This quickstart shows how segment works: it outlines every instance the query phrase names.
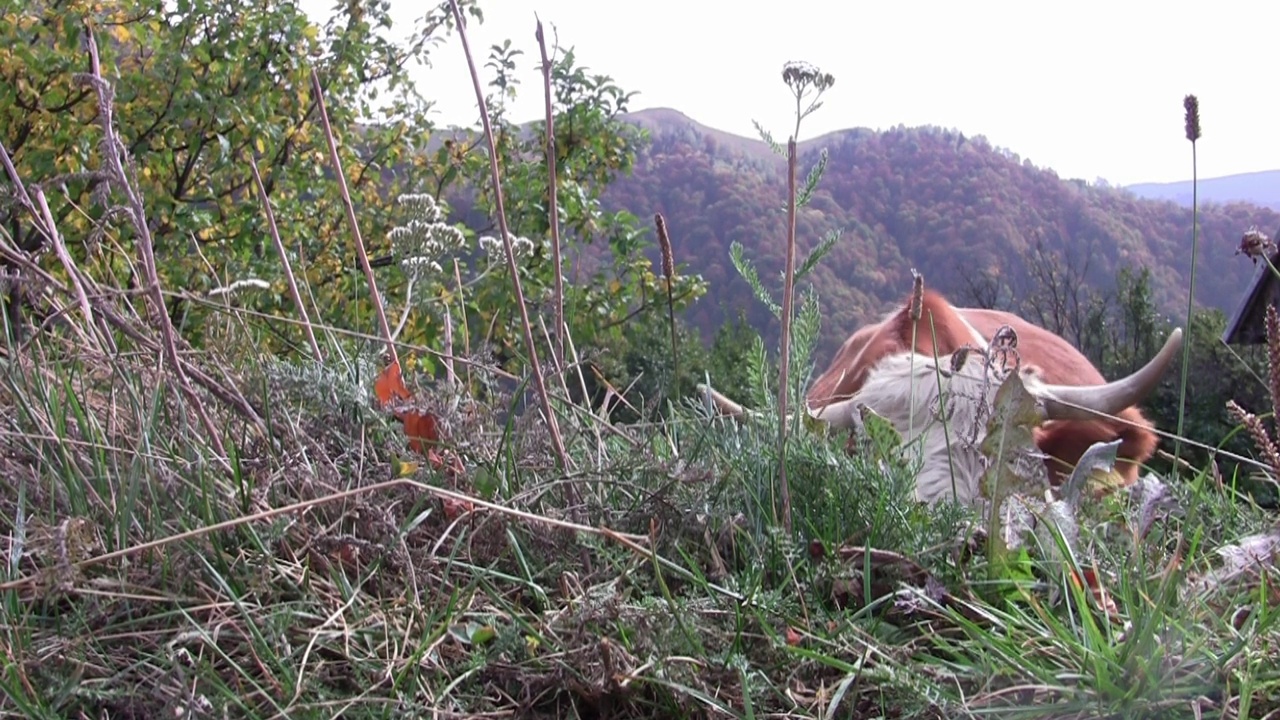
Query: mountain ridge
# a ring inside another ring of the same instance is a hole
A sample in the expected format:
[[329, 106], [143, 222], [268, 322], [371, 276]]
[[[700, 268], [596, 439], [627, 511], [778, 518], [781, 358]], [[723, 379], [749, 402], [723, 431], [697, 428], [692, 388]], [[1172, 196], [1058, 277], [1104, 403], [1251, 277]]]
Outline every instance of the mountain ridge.
[[[884, 131], [850, 128], [800, 142], [801, 176], [813, 166], [821, 149], [829, 151], [825, 177], [797, 219], [801, 257], [827, 232], [843, 230], [843, 237], [809, 279], [824, 304], [823, 349], [830, 351], [849, 332], [898, 303], [909, 293], [911, 270], [920, 269], [927, 284], [959, 302], [974, 303], [975, 279], [995, 284], [993, 303], [1043, 289], [1031, 275], [1046, 269], [1035, 265], [1036, 252], [1056, 256], [1064, 273], [1103, 292], [1111, 287], [1120, 268], [1150, 268], [1156, 305], [1173, 316], [1185, 311], [1191, 240], [1191, 211], [1170, 200], [1143, 198], [1138, 191], [1059, 177], [1052, 169], [1038, 167], [1011, 150], [995, 147], [984, 137], [931, 126], [910, 128], [901, 125]], [[739, 241], [770, 287], [783, 265], [785, 162], [762, 141], [710, 128], [671, 108], [656, 108], [625, 114], [622, 120], [649, 130], [650, 142], [639, 152], [633, 173], [617, 179], [605, 192], [606, 205], [642, 216], [662, 212], [671, 230], [678, 262], [709, 279], [714, 295], [690, 311], [690, 320], [707, 335], [739, 310], [771, 340], [777, 335], [772, 318], [729, 262], [729, 245]], [[1254, 269], [1233, 252], [1247, 227], [1280, 227], [1280, 215], [1272, 208], [1245, 202], [1210, 202], [1201, 206], [1196, 302], [1230, 313]]]
[[[1245, 201], [1280, 211], [1280, 169], [1235, 174], [1198, 180], [1195, 186], [1198, 201], [1219, 202]], [[1192, 200], [1193, 183], [1189, 180], [1184, 181], [1141, 183], [1123, 186], [1127, 190], [1143, 198], [1169, 200], [1188, 207]]]

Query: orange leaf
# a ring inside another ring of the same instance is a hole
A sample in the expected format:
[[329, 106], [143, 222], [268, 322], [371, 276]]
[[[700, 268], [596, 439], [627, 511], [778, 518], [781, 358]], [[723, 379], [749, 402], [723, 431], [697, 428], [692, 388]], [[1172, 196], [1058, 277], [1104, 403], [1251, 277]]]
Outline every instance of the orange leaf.
[[[394, 413], [396, 418], [404, 424], [406, 434], [409, 439], [409, 448], [421, 454], [425, 454], [427, 446], [433, 445], [439, 441], [439, 430], [437, 421], [433, 414], [409, 410], [399, 410]], [[374, 382], [374, 393], [380, 404], [385, 407], [396, 401], [408, 401], [413, 397], [404, 383], [399, 361], [392, 361], [383, 371]]]
[[396, 400], [408, 400], [411, 396], [402, 378], [400, 366], [398, 361], [392, 361], [382, 372], [375, 381], [374, 386], [375, 396], [381, 404], [385, 406]]
[[1094, 570], [1090, 568], [1082, 568], [1083, 579], [1074, 572], [1070, 574], [1078, 587], [1086, 587], [1091, 590], [1093, 597], [1099, 608], [1113, 620], [1119, 619], [1119, 613], [1118, 608]]
[[790, 646], [799, 646], [802, 642], [802, 637], [799, 632], [792, 627], [788, 626], [786, 632], [786, 643]]
[[404, 424], [406, 434], [410, 440], [409, 444], [410, 448], [420, 453], [424, 453], [426, 445], [435, 444], [439, 439], [437, 422], [434, 416], [429, 413], [421, 413], [414, 411], [407, 411], [397, 414]]
[[472, 503], [468, 501], [449, 498], [442, 498], [442, 506], [446, 519], [452, 521], [464, 513], [469, 513], [473, 511], [474, 507]]

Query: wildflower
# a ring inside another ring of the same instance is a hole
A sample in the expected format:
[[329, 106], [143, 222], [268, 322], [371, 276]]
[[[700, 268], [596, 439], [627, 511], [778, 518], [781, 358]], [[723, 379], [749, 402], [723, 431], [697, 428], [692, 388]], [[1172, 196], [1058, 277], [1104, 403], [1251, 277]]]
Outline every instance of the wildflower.
[[404, 224], [394, 227], [388, 234], [394, 255], [400, 258], [400, 266], [416, 278], [425, 271], [443, 273], [439, 259], [456, 254], [466, 246], [465, 237], [461, 230], [445, 222], [447, 208], [427, 194], [402, 194], [396, 199], [410, 217]]
[[810, 85], [821, 93], [834, 85], [834, 76], [829, 73], [824, 73], [817, 67], [810, 63], [802, 61], [790, 61], [785, 64], [782, 73], [784, 82], [798, 95], [802, 94]]
[[[491, 261], [499, 261], [505, 259], [505, 251], [500, 240], [492, 236], [485, 235], [479, 238], [480, 247], [489, 255]], [[533, 253], [534, 245], [533, 240], [520, 236], [512, 236], [512, 250], [517, 259]]]
[[443, 270], [439, 262], [429, 257], [420, 256], [406, 258], [401, 261], [401, 266], [408, 272], [412, 274], [418, 273], [425, 269], [437, 273], [442, 273]]
[[442, 222], [445, 214], [444, 209], [435, 201], [434, 197], [428, 194], [402, 194], [397, 197], [397, 202], [408, 210], [413, 216], [421, 218], [431, 223]]
[[250, 289], [269, 290], [271, 286], [269, 282], [256, 278], [245, 278], [247, 279], [237, 280], [229, 285], [212, 289], [205, 295], [208, 297], [214, 297], [224, 295], [231, 295], [243, 289]]

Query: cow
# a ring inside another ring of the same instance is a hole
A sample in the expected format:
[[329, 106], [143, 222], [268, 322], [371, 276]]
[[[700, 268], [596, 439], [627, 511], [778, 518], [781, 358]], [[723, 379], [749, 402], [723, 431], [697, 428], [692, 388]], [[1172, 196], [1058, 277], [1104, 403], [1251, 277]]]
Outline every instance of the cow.
[[[1078, 350], [1061, 337], [1008, 312], [954, 307], [935, 291], [923, 291], [917, 321], [912, 323], [912, 297], [877, 323], [859, 329], [844, 342], [825, 371], [812, 384], [806, 396], [806, 410], [813, 417], [838, 429], [852, 428], [859, 420], [862, 405], [888, 420], [909, 444], [916, 441], [924, 463], [916, 480], [916, 498], [929, 504], [948, 497], [967, 504], [979, 498], [978, 484], [988, 461], [979, 450], [994, 397], [1005, 375], [996, 359], [1013, 356], [1025, 388], [1037, 401], [1041, 421], [1032, 433], [1049, 481], [1058, 485], [1094, 443], [1118, 441], [1116, 471], [1125, 484], [1135, 482], [1141, 465], [1154, 454], [1159, 439], [1137, 406], [1158, 385], [1182, 344], [1182, 329], [1175, 329], [1157, 355], [1137, 372], [1110, 384]], [[708, 388], [712, 401], [728, 414], [743, 415], [742, 408]], [[993, 340], [1014, 337], [1014, 352], [994, 352]]]

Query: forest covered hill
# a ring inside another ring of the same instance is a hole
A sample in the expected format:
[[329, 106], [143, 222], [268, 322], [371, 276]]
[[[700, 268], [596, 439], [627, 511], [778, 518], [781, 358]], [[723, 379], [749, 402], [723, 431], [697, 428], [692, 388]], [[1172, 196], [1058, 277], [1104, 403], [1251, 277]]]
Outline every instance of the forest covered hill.
[[[821, 294], [827, 353], [848, 332], [900, 301], [909, 292], [912, 267], [922, 272], [928, 285], [963, 303], [1010, 307], [1042, 285], [1048, 271], [1069, 288], [1083, 283], [1100, 294], [1112, 289], [1118, 270], [1150, 268], [1156, 306], [1176, 316], [1185, 312], [1191, 253], [1191, 209], [1173, 201], [1140, 198], [1128, 190], [1064, 179], [978, 137], [936, 127], [898, 128], [880, 132], [858, 129], [840, 131], [800, 143], [801, 180], [826, 148], [830, 159], [816, 193], [797, 221], [801, 257], [831, 230], [842, 230], [841, 240], [809, 279]], [[691, 308], [689, 319], [706, 334], [741, 312], [772, 340], [778, 329], [729, 261], [730, 243], [740, 241], [768, 283], [779, 277], [785, 256], [785, 162], [763, 142], [707, 128], [672, 109], [632, 112], [625, 119], [648, 130], [650, 141], [638, 156], [634, 172], [609, 186], [605, 203], [643, 217], [660, 211], [670, 227], [678, 263], [709, 280], [712, 294]], [[1255, 268], [1235, 251], [1242, 234], [1253, 225], [1272, 233], [1280, 224], [1280, 212], [1253, 204], [1201, 202], [1196, 302], [1231, 312]]]

